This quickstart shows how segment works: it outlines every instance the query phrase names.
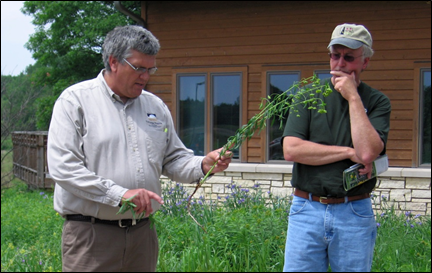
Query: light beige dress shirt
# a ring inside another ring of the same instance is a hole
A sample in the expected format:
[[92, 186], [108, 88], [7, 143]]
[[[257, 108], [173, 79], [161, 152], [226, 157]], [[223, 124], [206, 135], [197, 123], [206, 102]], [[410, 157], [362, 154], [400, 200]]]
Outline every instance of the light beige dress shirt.
[[[49, 130], [47, 156], [49, 173], [56, 183], [54, 194], [54, 208], [60, 215], [77, 214], [108, 220], [132, 219], [131, 213], [117, 214], [121, 198], [128, 189], [144, 188], [161, 195], [160, 175], [162, 174], [177, 182], [188, 183], [197, 181], [204, 175], [201, 166], [203, 156], [194, 156], [193, 151], [186, 148], [177, 135], [169, 109], [158, 97], [144, 90], [140, 96], [125, 103], [110, 89], [104, 79], [102, 70], [97, 78], [79, 83], [64, 90], [55, 104]], [[157, 211], [161, 205], [152, 199], [153, 210]]]

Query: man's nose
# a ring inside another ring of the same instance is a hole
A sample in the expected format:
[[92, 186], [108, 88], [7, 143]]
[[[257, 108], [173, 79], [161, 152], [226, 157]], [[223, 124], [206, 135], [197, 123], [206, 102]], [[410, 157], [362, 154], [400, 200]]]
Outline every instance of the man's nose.
[[337, 62], [337, 66], [340, 67], [344, 67], [346, 64], [346, 60], [345, 62], [344, 56], [341, 56]]
[[140, 73], [139, 77], [142, 79], [147, 80], [150, 78], [150, 74], [148, 70], [144, 73]]

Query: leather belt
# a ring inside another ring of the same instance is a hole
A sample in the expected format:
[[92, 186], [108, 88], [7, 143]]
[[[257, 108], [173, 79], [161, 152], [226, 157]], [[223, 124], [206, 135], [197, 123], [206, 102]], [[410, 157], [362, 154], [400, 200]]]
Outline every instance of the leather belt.
[[74, 214], [72, 215], [68, 215], [66, 216], [66, 220], [77, 221], [87, 222], [105, 224], [118, 226], [122, 228], [124, 228], [134, 226], [141, 222], [145, 222], [148, 221], [148, 218], [144, 218], [140, 220], [132, 219], [109, 220], [103, 220], [90, 216], [85, 216], [78, 214]]
[[[352, 196], [338, 198], [336, 197], [324, 197], [320, 196], [312, 195], [312, 200], [318, 202], [322, 204], [336, 204], [345, 203], [346, 197], [348, 202], [365, 199], [370, 197], [370, 193], [364, 193], [364, 194]], [[294, 195], [305, 199], [309, 199], [309, 193], [298, 189], [296, 188], [294, 192]]]

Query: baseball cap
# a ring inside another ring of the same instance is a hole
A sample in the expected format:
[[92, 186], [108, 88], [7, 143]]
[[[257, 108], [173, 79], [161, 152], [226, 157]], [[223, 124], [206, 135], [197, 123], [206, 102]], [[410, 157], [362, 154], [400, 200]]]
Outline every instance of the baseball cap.
[[368, 30], [362, 25], [343, 23], [345, 24], [337, 25], [332, 34], [330, 44], [329, 42], [328, 48], [333, 45], [339, 44], [345, 46], [349, 48], [354, 49], [360, 48], [364, 44], [372, 48], [372, 37]]

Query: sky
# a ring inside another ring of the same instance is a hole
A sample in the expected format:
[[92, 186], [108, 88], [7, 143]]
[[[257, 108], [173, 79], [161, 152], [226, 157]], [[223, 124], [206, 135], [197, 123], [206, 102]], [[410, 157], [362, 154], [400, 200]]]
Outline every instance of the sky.
[[24, 1], [1, 1], [1, 75], [11, 75], [15, 76], [23, 72], [28, 65], [36, 63], [32, 57], [32, 53], [23, 46], [28, 40], [31, 34], [35, 33], [35, 27], [31, 22], [33, 17], [23, 14], [20, 10], [23, 6]]

